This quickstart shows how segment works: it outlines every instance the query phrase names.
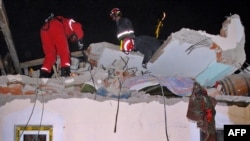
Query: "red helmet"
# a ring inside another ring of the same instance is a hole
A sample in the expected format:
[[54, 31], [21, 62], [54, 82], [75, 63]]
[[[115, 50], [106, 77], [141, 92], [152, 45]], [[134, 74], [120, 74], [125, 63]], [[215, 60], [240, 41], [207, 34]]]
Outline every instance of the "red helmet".
[[122, 51], [127, 54], [130, 52], [134, 50], [134, 40], [130, 38], [125, 38], [122, 43], [121, 50]]
[[113, 16], [115, 17], [122, 16], [122, 14], [119, 8], [113, 8], [110, 13], [110, 17], [114, 17]]

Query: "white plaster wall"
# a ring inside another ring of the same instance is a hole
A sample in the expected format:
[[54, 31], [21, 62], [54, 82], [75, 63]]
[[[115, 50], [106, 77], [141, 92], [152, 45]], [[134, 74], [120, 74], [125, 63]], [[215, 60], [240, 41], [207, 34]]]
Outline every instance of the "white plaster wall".
[[[15, 130], [15, 126], [18, 125], [40, 125], [40, 123], [43, 125], [52, 125], [53, 127], [54, 132], [54, 136], [58, 141], [63, 139], [61, 135], [63, 134], [63, 116], [57, 113], [50, 113], [46, 104], [42, 105], [41, 103], [37, 101], [36, 103], [30, 103], [30, 100], [15, 100], [14, 102], [8, 103], [3, 107], [0, 108], [0, 114], [1, 112], [0, 120], [1, 120], [0, 124], [1, 126], [0, 141], [14, 141], [15, 139], [15, 134], [14, 136]], [[45, 109], [44, 111], [42, 110]]]
[[[69, 99], [56, 99], [45, 103], [42, 124], [47, 125], [53, 125], [53, 141], [67, 141], [71, 140], [74, 141], [78, 140], [95, 141], [145, 141], [167, 141], [165, 131], [164, 106], [156, 101], [148, 103], [129, 104], [125, 102], [120, 102], [116, 132], [114, 132], [116, 112], [117, 110], [117, 101], [113, 100], [109, 100], [101, 102], [86, 98], [78, 99], [80, 98], [73, 98]], [[189, 121], [186, 117], [188, 103], [182, 101], [170, 106], [166, 105], [167, 125], [167, 130], [170, 140], [179, 141], [183, 141], [184, 138], [187, 141], [199, 141], [199, 130], [196, 126], [196, 123]], [[27, 122], [32, 111], [34, 103], [30, 103], [30, 100], [15, 100], [0, 107], [0, 141], [14, 141], [14, 125], [25, 125]], [[224, 123], [246, 123], [250, 124], [249, 113], [242, 116], [242, 112], [246, 113], [245, 108], [234, 107], [233, 111], [243, 111], [234, 114], [230, 113], [229, 107], [217, 105], [216, 124], [222, 127]], [[32, 117], [30, 121], [30, 125], [39, 125], [43, 108], [43, 104], [37, 101]], [[231, 117], [227, 117], [227, 113], [231, 115]]]

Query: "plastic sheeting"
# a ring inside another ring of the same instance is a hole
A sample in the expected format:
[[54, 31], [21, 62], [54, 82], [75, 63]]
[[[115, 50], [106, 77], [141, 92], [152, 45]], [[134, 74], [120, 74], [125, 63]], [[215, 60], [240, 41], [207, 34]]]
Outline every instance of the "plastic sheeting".
[[139, 90], [146, 87], [154, 85], [159, 84], [168, 88], [172, 93], [177, 95], [180, 96], [190, 96], [192, 92], [194, 80], [192, 78], [184, 77], [158, 77], [149, 75], [147, 76], [140, 76], [129, 78], [125, 80], [122, 86], [133, 90]]

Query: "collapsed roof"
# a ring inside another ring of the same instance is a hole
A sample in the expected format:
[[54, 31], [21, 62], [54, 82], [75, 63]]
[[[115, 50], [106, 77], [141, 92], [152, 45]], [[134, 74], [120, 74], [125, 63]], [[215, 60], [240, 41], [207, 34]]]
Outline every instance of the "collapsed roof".
[[189, 77], [194, 79], [204, 86], [213, 86], [216, 81], [221, 79], [228, 75], [232, 74], [242, 66], [246, 60], [246, 56], [244, 48], [245, 42], [245, 37], [244, 28], [241, 22], [239, 15], [235, 14], [226, 19], [223, 24], [219, 35], [213, 35], [209, 34], [204, 31], [197, 31], [185, 28], [181, 29], [181, 30], [171, 34], [158, 50], [152, 57], [147, 70], [141, 67], [142, 58], [143, 54], [136, 53], [127, 55], [119, 51], [117, 46], [106, 43], [91, 44], [89, 48], [89, 59], [96, 62], [96, 67], [105, 67], [112, 64], [116, 61], [121, 59], [126, 62], [124, 67], [131, 68], [136, 68], [138, 72], [145, 71], [157, 76], [170, 76]]
[[[245, 49], [244, 51], [245, 38], [244, 29], [239, 16], [236, 14], [227, 18], [223, 24], [219, 35], [213, 35], [209, 34], [204, 31], [197, 31], [185, 28], [170, 35], [165, 41], [157, 52], [153, 56], [148, 64], [147, 70], [141, 66], [143, 55], [139, 52], [133, 52], [129, 54], [125, 54], [119, 50], [119, 46], [117, 45], [105, 42], [91, 44], [86, 52], [90, 64], [82, 66], [78, 62], [72, 65], [72, 72], [74, 72], [74, 76], [67, 78], [62, 78], [55, 75], [50, 79], [39, 79], [39, 70], [32, 72], [31, 77], [27, 76], [14, 75], [0, 76], [0, 93], [4, 93], [1, 97], [9, 94], [18, 95], [23, 95], [27, 96], [35, 94], [54, 94], [50, 99], [56, 98], [55, 94], [60, 97], [70, 97], [74, 96], [78, 97], [84, 93], [88, 93], [84, 97], [88, 96], [93, 97], [90, 93], [95, 92], [100, 96], [115, 98], [119, 95], [127, 99], [133, 97], [137, 99], [141, 97], [145, 100], [145, 94], [141, 95], [136, 92], [146, 87], [158, 85], [165, 86], [173, 93], [179, 96], [188, 96], [192, 93], [193, 81], [196, 81], [205, 87], [209, 87], [214, 86], [216, 81], [223, 79], [224, 77], [232, 74], [239, 69], [246, 59]], [[95, 91], [87, 91], [83, 89], [87, 84], [94, 87]], [[222, 94], [215, 90], [215, 93]], [[8, 99], [11, 100], [10, 96]]]

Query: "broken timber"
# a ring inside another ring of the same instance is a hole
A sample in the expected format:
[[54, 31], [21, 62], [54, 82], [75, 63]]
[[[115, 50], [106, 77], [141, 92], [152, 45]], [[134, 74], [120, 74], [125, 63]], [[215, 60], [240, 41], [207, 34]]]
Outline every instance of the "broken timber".
[[[28, 68], [31, 67], [35, 66], [42, 65], [44, 58], [39, 58], [41, 59], [37, 59], [33, 60], [20, 63], [20, 68], [23, 69], [24, 69], [24, 74], [27, 75], [28, 75]], [[81, 51], [77, 51], [75, 52], [71, 52], [71, 56], [78, 57], [82, 56], [82, 52]]]

